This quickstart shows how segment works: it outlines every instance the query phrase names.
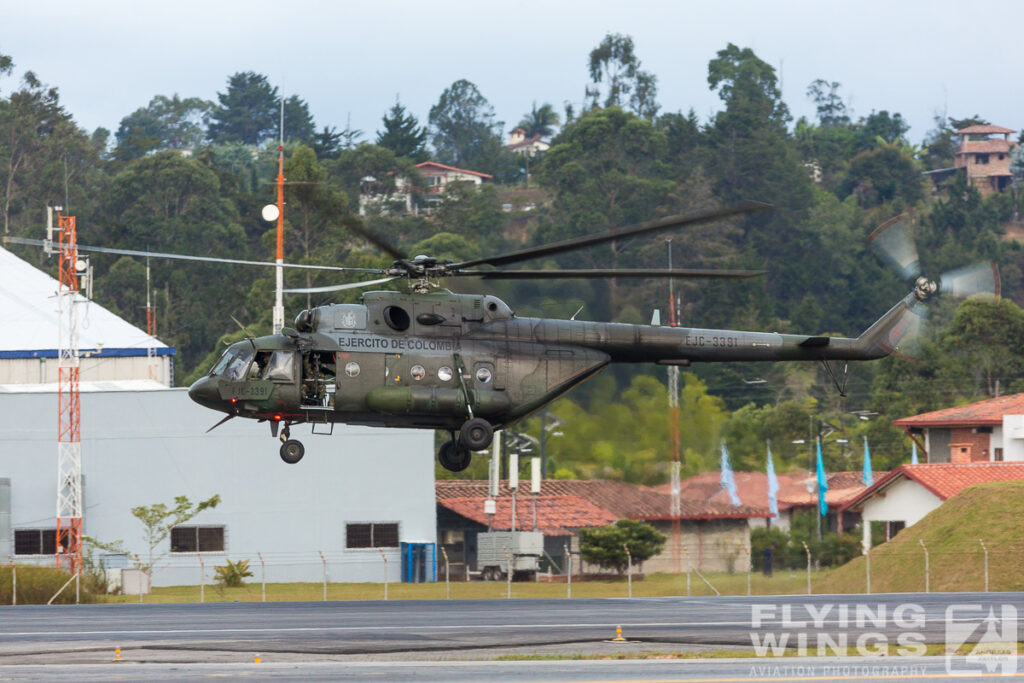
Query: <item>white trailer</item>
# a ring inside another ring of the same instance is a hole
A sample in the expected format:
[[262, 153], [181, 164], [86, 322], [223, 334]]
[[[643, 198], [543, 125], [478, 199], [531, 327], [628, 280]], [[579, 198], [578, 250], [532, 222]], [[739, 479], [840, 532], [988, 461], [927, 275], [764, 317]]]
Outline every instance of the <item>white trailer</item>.
[[535, 577], [544, 551], [544, 537], [542, 532], [534, 531], [494, 531], [478, 533], [477, 538], [477, 568], [484, 580], [495, 580], [507, 578], [510, 559], [513, 578], [531, 579]]

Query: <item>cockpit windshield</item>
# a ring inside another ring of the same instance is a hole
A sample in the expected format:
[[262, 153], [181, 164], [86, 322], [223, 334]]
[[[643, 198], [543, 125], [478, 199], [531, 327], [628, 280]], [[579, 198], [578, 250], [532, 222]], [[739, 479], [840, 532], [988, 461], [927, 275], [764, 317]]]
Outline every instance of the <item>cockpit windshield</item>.
[[240, 347], [232, 349], [228, 349], [211, 371], [211, 375], [221, 375], [229, 379], [238, 380], [244, 379], [246, 371], [253, 357], [253, 350], [249, 347]]

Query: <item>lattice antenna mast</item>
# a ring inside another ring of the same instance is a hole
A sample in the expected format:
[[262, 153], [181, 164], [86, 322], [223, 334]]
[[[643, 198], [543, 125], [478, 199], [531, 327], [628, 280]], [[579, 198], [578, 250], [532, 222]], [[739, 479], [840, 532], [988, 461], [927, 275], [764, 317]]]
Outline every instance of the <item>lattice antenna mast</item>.
[[[82, 553], [81, 540], [83, 515], [82, 496], [79, 377], [80, 369], [79, 331], [77, 308], [79, 302], [78, 277], [88, 267], [78, 260], [76, 218], [58, 213], [59, 288], [57, 293], [59, 324], [58, 391], [58, 469], [56, 519], [56, 563], [58, 567], [66, 565], [73, 574], [81, 567]], [[48, 208], [48, 231], [52, 234], [52, 211]]]

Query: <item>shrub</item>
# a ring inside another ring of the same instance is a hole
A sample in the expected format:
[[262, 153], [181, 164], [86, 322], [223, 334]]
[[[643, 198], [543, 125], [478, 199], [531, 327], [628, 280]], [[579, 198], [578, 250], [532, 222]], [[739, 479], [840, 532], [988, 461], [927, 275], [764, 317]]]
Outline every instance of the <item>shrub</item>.
[[217, 582], [224, 587], [239, 587], [244, 585], [243, 579], [253, 575], [249, 568], [249, 560], [243, 560], [233, 563], [229, 558], [226, 565], [215, 567], [215, 574], [217, 578]]
[[[17, 604], [44, 604], [71, 578], [67, 572], [53, 567], [19, 564], [15, 566], [17, 577]], [[12, 605], [12, 565], [0, 565], [0, 605]], [[85, 603], [96, 602], [96, 594], [91, 581], [84, 574], [80, 581], [80, 602]], [[54, 600], [54, 604], [73, 604], [75, 600], [75, 587], [72, 583]]]

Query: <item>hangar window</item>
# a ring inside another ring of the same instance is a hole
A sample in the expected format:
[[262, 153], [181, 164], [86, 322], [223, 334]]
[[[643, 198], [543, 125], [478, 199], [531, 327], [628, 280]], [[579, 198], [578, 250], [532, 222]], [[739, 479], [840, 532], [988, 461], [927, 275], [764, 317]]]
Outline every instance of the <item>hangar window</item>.
[[393, 548], [399, 546], [398, 523], [352, 523], [346, 525], [346, 548], [350, 549], [371, 548]]
[[14, 555], [54, 555], [56, 551], [56, 529], [15, 529], [14, 534]]
[[171, 529], [171, 553], [213, 552], [223, 552], [225, 548], [224, 542], [225, 530], [224, 526], [177, 526]]

